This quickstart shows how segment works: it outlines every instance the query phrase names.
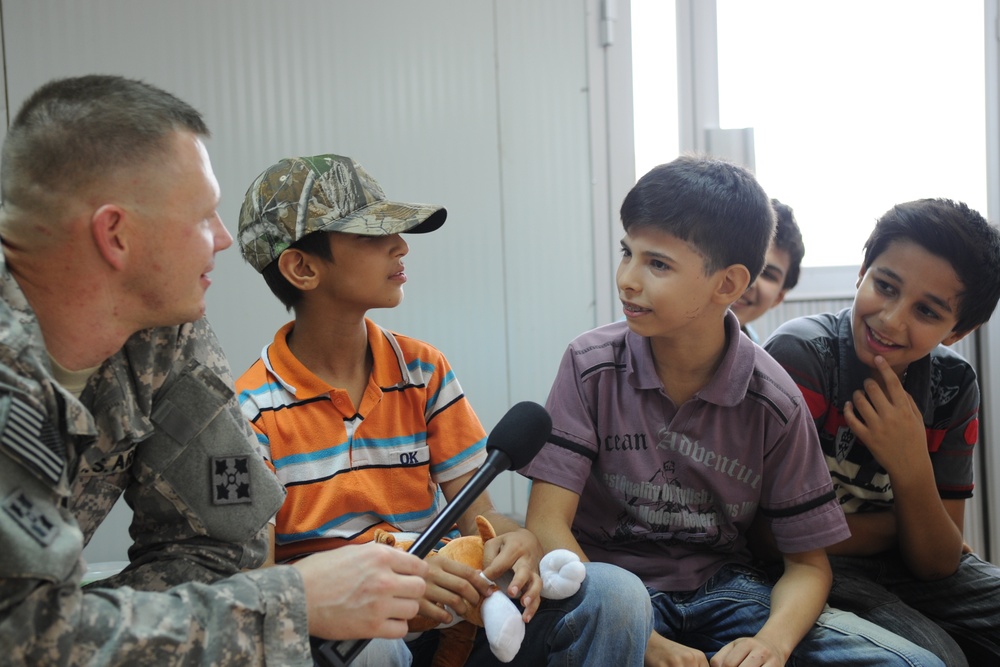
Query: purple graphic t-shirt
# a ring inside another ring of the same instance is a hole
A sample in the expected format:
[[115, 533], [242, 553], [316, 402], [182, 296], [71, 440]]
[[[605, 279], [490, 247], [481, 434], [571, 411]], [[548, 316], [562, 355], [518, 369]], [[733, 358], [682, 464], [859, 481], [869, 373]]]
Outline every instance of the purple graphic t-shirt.
[[797, 387], [777, 363], [739, 331], [737, 319], [730, 313], [726, 319], [728, 346], [716, 376], [690, 400], [676, 407], [664, 393], [655, 371], [648, 340], [631, 332], [623, 321], [588, 331], [572, 341], [562, 361], [546, 405], [553, 418], [552, 435], [538, 456], [520, 472], [530, 478], [552, 483], [581, 495], [572, 529], [590, 560], [613, 563], [637, 574], [649, 587], [664, 591], [695, 590], [726, 563], [750, 563], [745, 534], [758, 511], [768, 520], [780, 551], [791, 553], [826, 547], [850, 536], [844, 515], [837, 503], [812, 420]]

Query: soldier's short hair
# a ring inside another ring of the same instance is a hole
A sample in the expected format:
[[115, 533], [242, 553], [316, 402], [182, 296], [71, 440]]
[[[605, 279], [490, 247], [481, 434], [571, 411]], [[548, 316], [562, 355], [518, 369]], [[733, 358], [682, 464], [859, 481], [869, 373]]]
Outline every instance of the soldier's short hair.
[[112, 75], [89, 75], [50, 81], [38, 89], [24, 102], [9, 128], [0, 157], [0, 191], [4, 204], [29, 209], [45, 205], [43, 194], [75, 195], [89, 185], [122, 169], [133, 168], [159, 158], [168, 148], [170, 135], [181, 129], [207, 138], [209, 131], [200, 113], [177, 97], [145, 82]]

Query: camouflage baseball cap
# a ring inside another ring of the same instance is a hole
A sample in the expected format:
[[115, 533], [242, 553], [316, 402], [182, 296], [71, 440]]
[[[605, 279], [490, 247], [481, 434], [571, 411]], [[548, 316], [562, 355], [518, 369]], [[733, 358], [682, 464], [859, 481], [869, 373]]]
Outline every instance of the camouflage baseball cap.
[[434, 231], [444, 223], [447, 213], [443, 207], [429, 204], [410, 204], [387, 201], [382, 189], [360, 164], [348, 157], [326, 154], [307, 157], [286, 158], [268, 168], [254, 180], [247, 192], [240, 213], [238, 228], [238, 239], [244, 259], [260, 272], [293, 243], [310, 233], [318, 231], [338, 232], [377, 236], [406, 232], [419, 233]]

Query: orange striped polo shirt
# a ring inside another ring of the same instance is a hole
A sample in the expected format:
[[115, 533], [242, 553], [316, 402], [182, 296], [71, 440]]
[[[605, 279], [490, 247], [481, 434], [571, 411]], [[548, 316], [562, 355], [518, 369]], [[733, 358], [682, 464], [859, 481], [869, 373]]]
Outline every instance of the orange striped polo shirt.
[[285, 341], [295, 322], [284, 325], [258, 359], [236, 382], [241, 408], [256, 434], [261, 452], [289, 493], [275, 519], [276, 559], [279, 563], [348, 544], [371, 541], [374, 529], [419, 532], [430, 524], [445, 502], [437, 485], [478, 469], [485, 460], [486, 435], [443, 354], [427, 343], [386, 330], [366, 318], [368, 342], [375, 363], [360, 406], [356, 408], [344, 390], [327, 385], [294, 357]]

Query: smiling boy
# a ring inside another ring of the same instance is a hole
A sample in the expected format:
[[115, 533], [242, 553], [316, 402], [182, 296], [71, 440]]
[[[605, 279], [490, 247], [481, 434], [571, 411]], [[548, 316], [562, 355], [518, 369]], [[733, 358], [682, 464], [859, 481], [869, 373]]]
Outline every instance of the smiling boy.
[[1000, 233], [966, 205], [943, 199], [926, 199], [897, 205], [881, 217], [867, 242], [853, 307], [837, 313], [798, 318], [778, 328], [764, 346], [785, 367], [803, 392], [815, 423], [841, 506], [847, 514], [852, 537], [829, 548], [834, 574], [830, 603], [876, 622], [934, 651], [947, 665], [994, 664], [1000, 657], [1000, 570], [969, 553], [963, 542], [964, 505], [973, 492], [973, 450], [978, 434], [979, 393], [974, 369], [950, 348], [989, 319], [1000, 297]]
[[[838, 506], [806, 406], [787, 373], [743, 334], [730, 308], [761, 270], [775, 224], [770, 201], [749, 171], [724, 161], [686, 156], [652, 170], [638, 181], [622, 203], [622, 256], [616, 279], [625, 319], [584, 333], [569, 343], [546, 403], [553, 420], [552, 434], [539, 455], [520, 472], [533, 479], [526, 524], [548, 549], [567, 548], [586, 560], [615, 564], [640, 576], [652, 602], [654, 626], [647, 645], [645, 665], [767, 665], [940, 665], [927, 651], [851, 614], [823, 608], [832, 577], [824, 548], [849, 536], [844, 515]], [[784, 558], [785, 572], [773, 587], [752, 566], [746, 535], [757, 513], [763, 514]]]

